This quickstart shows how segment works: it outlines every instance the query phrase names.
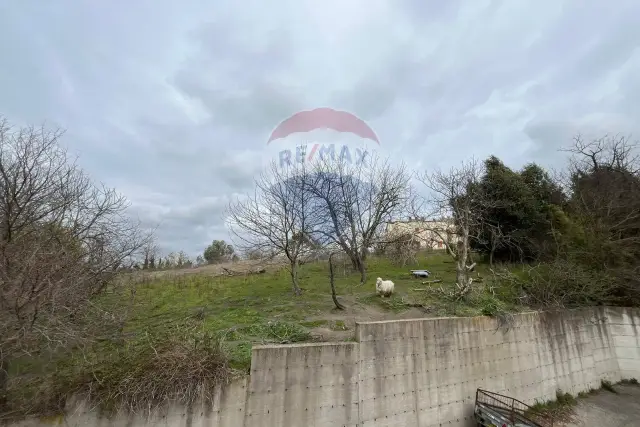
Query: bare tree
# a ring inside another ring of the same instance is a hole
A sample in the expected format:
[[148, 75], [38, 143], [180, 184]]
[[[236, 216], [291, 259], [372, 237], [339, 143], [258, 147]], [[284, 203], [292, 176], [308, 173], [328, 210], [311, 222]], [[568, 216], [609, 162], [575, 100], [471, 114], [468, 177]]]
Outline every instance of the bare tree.
[[144, 257], [143, 264], [143, 269], [155, 269], [155, 260], [159, 253], [159, 249], [155, 241], [151, 240], [142, 248], [142, 256]]
[[606, 294], [609, 301], [619, 304], [634, 305], [640, 303], [640, 280], [638, 280], [640, 252], [640, 155], [638, 144], [624, 137], [603, 137], [587, 143], [579, 136], [574, 139], [574, 145], [568, 150], [572, 154], [569, 171], [570, 183], [570, 214], [582, 229], [578, 243], [564, 248], [564, 256], [572, 260], [576, 260], [606, 274], [606, 279], [601, 282], [604, 286], [594, 281], [588, 289], [599, 292], [598, 288], [607, 290]]
[[309, 175], [305, 185], [306, 191], [313, 195], [313, 205], [321, 222], [313, 229], [318, 241], [341, 248], [348, 255], [354, 269], [360, 272], [362, 285], [366, 280], [366, 260], [369, 249], [373, 247], [380, 238], [386, 223], [402, 213], [406, 209], [411, 196], [410, 177], [404, 165], [394, 166], [389, 161], [371, 156], [368, 161], [354, 165], [347, 161], [328, 159], [317, 163], [314, 173]]
[[177, 257], [176, 263], [178, 268], [191, 267], [192, 263], [192, 262], [187, 254], [182, 250], [178, 252]]
[[[125, 214], [128, 206], [126, 199], [111, 189], [95, 185], [58, 144], [62, 132], [31, 127], [14, 129], [5, 120], [0, 120], [0, 371], [6, 374], [9, 361], [22, 354], [77, 343], [91, 336], [90, 325], [103, 326], [100, 316], [111, 317], [106, 313], [93, 313], [96, 317], [89, 317], [86, 310], [92, 307], [91, 298], [105, 290], [121, 267], [138, 255], [141, 248], [150, 240]], [[0, 392], [7, 385], [2, 383]], [[81, 315], [85, 321], [77, 321]]]
[[567, 150], [573, 154], [570, 160], [570, 188], [574, 210], [580, 212], [584, 218], [589, 218], [593, 233], [602, 234], [611, 245], [611, 249], [622, 252], [640, 254], [640, 154], [638, 154], [638, 144], [630, 141], [624, 137], [602, 138], [586, 143], [579, 136], [574, 139], [573, 147]]
[[[414, 232], [406, 232], [396, 233], [398, 234], [385, 237], [387, 240], [384, 244], [384, 248], [385, 254], [393, 260], [397, 264], [403, 267], [408, 264], [417, 262], [417, 255], [420, 248], [420, 236]], [[427, 245], [432, 242], [427, 241]], [[431, 245], [427, 247], [432, 247]]]
[[178, 263], [178, 255], [174, 252], [172, 251], [164, 257], [164, 261], [163, 266], [166, 269], [171, 269], [176, 267]]
[[492, 269], [494, 266], [494, 260], [496, 251], [500, 248], [509, 248], [519, 254], [519, 259], [522, 260], [524, 256], [521, 246], [517, 243], [520, 243], [510, 235], [504, 232], [500, 223], [496, 223], [489, 221], [487, 217], [483, 217], [484, 226], [488, 233], [488, 236], [484, 239], [480, 236], [476, 235], [472, 237], [479, 243], [486, 245], [489, 249], [489, 264]]
[[293, 293], [297, 296], [301, 294], [298, 275], [300, 263], [313, 247], [307, 243], [314, 228], [316, 218], [310, 198], [304, 184], [308, 178], [307, 170], [303, 167], [296, 170], [282, 170], [273, 162], [270, 166], [256, 181], [256, 188], [254, 194], [230, 204], [228, 210], [228, 220], [236, 244], [246, 252], [269, 253], [273, 256], [285, 256], [288, 261]]
[[590, 171], [594, 171], [602, 168], [608, 169], [623, 170], [632, 175], [636, 175], [640, 174], [640, 155], [638, 151], [638, 143], [623, 136], [606, 136], [586, 142], [580, 134], [573, 138], [573, 144], [569, 147], [563, 150], [561, 150], [572, 154], [569, 167], [570, 173], [577, 174], [586, 174]]
[[439, 227], [429, 229], [438, 236], [444, 244], [448, 252], [456, 262], [456, 283], [463, 294], [471, 289], [471, 279], [468, 272], [473, 269], [474, 263], [470, 264], [471, 258], [470, 244], [473, 230], [478, 228], [482, 223], [487, 203], [480, 188], [479, 184], [483, 171], [482, 164], [474, 159], [446, 172], [440, 171], [418, 174], [417, 178], [430, 190], [426, 205], [428, 210], [426, 216], [433, 217], [440, 217], [444, 214], [452, 218], [455, 237], [451, 239], [452, 233], [448, 234]]

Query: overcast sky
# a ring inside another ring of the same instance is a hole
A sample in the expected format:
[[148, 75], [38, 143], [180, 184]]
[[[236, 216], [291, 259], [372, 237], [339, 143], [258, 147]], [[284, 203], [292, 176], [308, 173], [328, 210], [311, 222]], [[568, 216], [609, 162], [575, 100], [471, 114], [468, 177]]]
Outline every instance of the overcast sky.
[[228, 238], [222, 216], [229, 198], [249, 190], [270, 132], [279, 121], [298, 111], [326, 106], [353, 112], [370, 124], [390, 154], [417, 168], [447, 167], [473, 155], [482, 158], [493, 153], [515, 168], [531, 160], [547, 165], [557, 164], [558, 148], [569, 143], [576, 131], [590, 136], [606, 132], [639, 135], [640, 119], [640, 0], [497, 0], [243, 0], [109, 0], [0, 0], [0, 113], [15, 124], [47, 123], [68, 129], [63, 141], [95, 178], [119, 189], [133, 202], [132, 212], [148, 224], [157, 224], [159, 241], [164, 249], [199, 253], [213, 238]]

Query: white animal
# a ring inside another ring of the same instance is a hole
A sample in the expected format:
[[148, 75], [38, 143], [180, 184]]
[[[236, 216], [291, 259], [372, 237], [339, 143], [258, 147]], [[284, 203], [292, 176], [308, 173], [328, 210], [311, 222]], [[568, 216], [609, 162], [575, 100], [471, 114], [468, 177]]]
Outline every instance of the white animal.
[[379, 276], [376, 281], [376, 292], [378, 295], [382, 295], [384, 297], [390, 297], [391, 295], [394, 291], [394, 283], [390, 280], [382, 280]]

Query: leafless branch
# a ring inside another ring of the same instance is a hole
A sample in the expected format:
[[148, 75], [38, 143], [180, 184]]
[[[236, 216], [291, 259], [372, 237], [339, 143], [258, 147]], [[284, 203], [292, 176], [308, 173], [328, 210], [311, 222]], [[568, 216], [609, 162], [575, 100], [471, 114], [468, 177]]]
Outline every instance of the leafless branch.
[[297, 295], [301, 293], [298, 278], [298, 268], [300, 263], [314, 248], [311, 238], [316, 220], [310, 195], [305, 189], [308, 172], [304, 167], [294, 171], [281, 170], [274, 162], [257, 180], [254, 194], [230, 204], [228, 211], [228, 221], [237, 246], [245, 251], [252, 252], [269, 253], [273, 256], [284, 256], [289, 262], [293, 293]]
[[43, 127], [12, 128], [6, 121], [0, 118], [0, 356], [4, 365], [16, 354], [51, 347], [61, 347], [91, 337], [90, 327], [99, 325], [104, 328], [105, 313], [93, 313], [93, 318], [85, 312], [91, 309], [90, 298], [105, 291], [125, 263], [138, 255], [140, 250], [151, 237], [126, 215], [128, 203], [124, 196], [107, 187], [94, 184], [59, 145], [61, 130], [50, 131]]
[[318, 240], [341, 248], [350, 258], [353, 268], [361, 273], [361, 285], [366, 279], [366, 260], [368, 253], [381, 238], [385, 224], [405, 211], [411, 196], [410, 177], [404, 165], [393, 166], [389, 160], [371, 156], [368, 161], [354, 165], [342, 160], [328, 159], [317, 164], [305, 187], [314, 197], [317, 215], [322, 221], [314, 230]]
[[[471, 284], [468, 265], [471, 257], [470, 242], [472, 237], [472, 231], [482, 224], [487, 206], [487, 201], [480, 188], [480, 181], [483, 171], [482, 164], [474, 159], [446, 172], [438, 170], [431, 173], [426, 172], [417, 175], [417, 179], [424, 184], [430, 192], [422, 206], [427, 212], [416, 213], [416, 217], [422, 218], [426, 228], [437, 235], [444, 244], [448, 252], [456, 262], [456, 277], [457, 285], [466, 296], [466, 290]], [[430, 227], [426, 221], [428, 217], [448, 218], [454, 231], [447, 233], [449, 227], [444, 227], [440, 224], [436, 227]]]

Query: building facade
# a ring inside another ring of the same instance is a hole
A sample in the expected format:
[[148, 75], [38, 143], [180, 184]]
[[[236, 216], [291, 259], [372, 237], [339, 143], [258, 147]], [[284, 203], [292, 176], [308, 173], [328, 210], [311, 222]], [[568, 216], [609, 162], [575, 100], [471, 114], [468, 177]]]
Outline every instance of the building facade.
[[410, 218], [409, 220], [401, 221], [392, 221], [387, 223], [386, 234], [386, 240], [391, 241], [405, 235], [411, 235], [414, 242], [422, 249], [445, 250], [446, 248], [445, 242], [449, 242], [449, 244], [455, 244], [458, 240], [455, 230], [453, 220], [423, 220]]

